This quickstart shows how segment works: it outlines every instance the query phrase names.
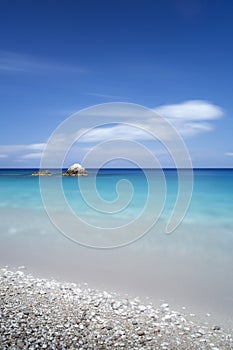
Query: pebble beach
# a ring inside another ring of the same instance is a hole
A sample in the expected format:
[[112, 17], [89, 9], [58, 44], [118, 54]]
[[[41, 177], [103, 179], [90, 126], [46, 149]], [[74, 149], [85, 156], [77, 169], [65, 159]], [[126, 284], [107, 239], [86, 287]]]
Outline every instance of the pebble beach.
[[0, 350], [11, 349], [41, 349], [60, 350], [77, 349], [81, 350], [120, 349], [150, 350], [154, 349], [171, 350], [177, 349], [182, 350], [198, 349], [223, 350], [233, 349], [233, 335], [232, 331], [227, 330], [218, 325], [205, 322], [201, 323], [196, 315], [186, 315], [176, 311], [172, 311], [168, 304], [164, 303], [158, 307], [143, 304], [138, 298], [131, 299], [122, 297], [117, 294], [92, 289], [85, 285], [80, 286], [72, 283], [64, 283], [49, 279], [41, 279], [25, 273], [22, 269], [11, 271], [4, 267], [0, 271]]

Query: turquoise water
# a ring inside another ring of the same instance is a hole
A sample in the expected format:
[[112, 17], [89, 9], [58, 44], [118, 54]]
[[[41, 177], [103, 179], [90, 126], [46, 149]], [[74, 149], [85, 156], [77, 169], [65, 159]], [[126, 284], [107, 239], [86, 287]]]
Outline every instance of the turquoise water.
[[[161, 174], [156, 170], [149, 171], [149, 176], [146, 177], [142, 170], [131, 169], [103, 169], [97, 172], [96, 179], [94, 170], [89, 170], [89, 176], [80, 178], [70, 177], [59, 177], [54, 169], [54, 176], [41, 179], [45, 185], [45, 192], [49, 194], [50, 204], [50, 211], [55, 213], [65, 221], [70, 219], [65, 216], [66, 210], [71, 211], [75, 214], [85, 223], [102, 228], [110, 228], [121, 227], [138, 219], [138, 230], [143, 229], [151, 222], [158, 220], [156, 224], [142, 242], [138, 242], [137, 246], [147, 246], [152, 249], [151, 238], [155, 239], [158, 232], [165, 233], [165, 226], [171, 215], [176, 201], [178, 190], [178, 176], [176, 170], [164, 170], [166, 188], [164, 204], [161, 193]], [[187, 251], [195, 249], [196, 245], [190, 245], [183, 243], [192, 237], [201, 241], [205, 238], [205, 243], [198, 245], [198, 249], [205, 250], [209, 239], [216, 238], [217, 250], [219, 244], [225, 246], [228, 251], [233, 248], [232, 244], [233, 230], [233, 170], [225, 169], [205, 170], [194, 170], [193, 191], [191, 201], [186, 213], [178, 229], [174, 231], [173, 235], [182, 233], [182, 245]], [[42, 198], [40, 188], [40, 178], [30, 176], [35, 169], [0, 169], [0, 187], [1, 191], [0, 206], [2, 215], [1, 224], [1, 234], [6, 235], [13, 232], [28, 232], [29, 223], [31, 227], [30, 234], [34, 235], [35, 229], [38, 233], [43, 232], [51, 236], [55, 226], [51, 229]], [[68, 207], [59, 199], [57, 183], [62, 179], [62, 190]], [[146, 207], [149, 194], [152, 198], [151, 205]], [[33, 228], [33, 221], [29, 220], [33, 215], [37, 226]], [[17, 217], [27, 217], [18, 224]], [[154, 186], [154, 191], [148, 191], [148, 185]], [[121, 180], [125, 182], [118, 187]], [[221, 243], [217, 242], [221, 236]], [[173, 245], [177, 241], [173, 238]], [[80, 230], [85, 229], [80, 225]], [[6, 218], [12, 216], [12, 220]], [[160, 246], [157, 241], [156, 246]], [[96, 192], [94, 187], [96, 183]], [[142, 228], [139, 227], [142, 222]]]
[[[154, 300], [164, 299], [176, 305], [190, 305], [190, 311], [210, 312], [217, 315], [223, 314], [222, 319], [232, 320], [233, 296], [233, 170], [204, 170], [206, 169], [194, 170], [194, 186], [190, 206], [182, 222], [171, 235], [164, 234], [164, 227], [170, 216], [176, 200], [178, 185], [177, 170], [164, 170], [167, 189], [165, 204], [156, 226], [141, 238], [127, 247], [103, 251], [86, 248], [74, 243], [59, 233], [46, 214], [40, 194], [39, 178], [30, 176], [34, 169], [0, 169], [0, 263], [14, 266], [26, 265], [30, 271], [35, 271], [39, 274], [79, 282], [87, 282], [96, 287], [111, 289], [149, 297]], [[98, 172], [96, 183], [97, 192], [106, 202], [96, 210], [92, 208], [97, 200], [93, 188], [94, 171], [89, 171], [90, 175], [85, 178], [62, 177], [62, 185], [66, 199], [72, 210], [85, 221], [105, 227], [114, 227], [122, 225], [138, 217], [147, 200], [148, 192], [148, 184], [147, 179], [141, 170], [104, 169]], [[53, 202], [52, 210], [63, 218], [63, 208], [57, 198], [55, 183], [59, 176], [44, 179]], [[155, 192], [152, 205], [143, 220], [148, 220], [159, 211], [161, 197]], [[155, 187], [159, 193], [160, 187], [158, 172], [151, 171]], [[123, 179], [128, 180], [117, 187], [118, 182]], [[89, 203], [82, 196], [88, 195]], [[121, 201], [117, 204], [118, 194]], [[110, 210], [114, 207], [113, 214]]]
[[[230, 226], [233, 225], [233, 170], [227, 169], [217, 169], [213, 170], [194, 170], [194, 185], [191, 203], [183, 222], [194, 222], [197, 220], [202, 224], [219, 223]], [[44, 207], [41, 198], [39, 183], [39, 178], [30, 176], [35, 169], [0, 169], [0, 186], [1, 190], [0, 207], [8, 209], [13, 208], [17, 208], [26, 209], [32, 211], [44, 211]], [[117, 197], [116, 184], [123, 179], [128, 180], [132, 185], [134, 190], [132, 200], [129, 204], [117, 217], [119, 220], [133, 210], [136, 217], [147, 200], [148, 186], [146, 178], [141, 170], [103, 169], [99, 171], [97, 178], [97, 189], [101, 197], [106, 201], [110, 201], [109, 208]], [[87, 205], [80, 192], [79, 185], [77, 178], [64, 177], [63, 180], [64, 193], [69, 204], [76, 212], [83, 213], [88, 216], [99, 215], [101, 214], [92, 209]], [[167, 189], [167, 193], [163, 216], [165, 220], [173, 208], [176, 198], [178, 186], [177, 174], [176, 170], [165, 170], [165, 174]], [[89, 184], [92, 180], [92, 172], [90, 171], [89, 177], [80, 179], [85, 183], [85, 190], [88, 190]], [[48, 190], [52, 191], [52, 187], [53, 178], [48, 178]], [[54, 193], [54, 200], [56, 203], [56, 193]], [[53, 209], [56, 210], [56, 204]], [[128, 196], [128, 192], [124, 193]]]

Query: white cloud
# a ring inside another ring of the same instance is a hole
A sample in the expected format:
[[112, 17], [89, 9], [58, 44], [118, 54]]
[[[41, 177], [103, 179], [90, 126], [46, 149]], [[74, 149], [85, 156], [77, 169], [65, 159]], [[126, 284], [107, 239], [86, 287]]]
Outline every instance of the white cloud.
[[40, 151], [44, 149], [46, 145], [46, 143], [37, 143], [33, 144], [28, 144], [30, 145], [25, 144], [7, 145], [0, 145], [0, 151], [4, 154], [15, 153], [22, 152], [30, 150], [38, 150]]
[[0, 158], [6, 158], [8, 157], [14, 161], [16, 161], [24, 159], [37, 159], [41, 158], [42, 152], [44, 149], [46, 145], [46, 143], [35, 143], [35, 144], [7, 145], [0, 145]]
[[228, 156], [233, 156], [233, 152], [226, 152], [225, 155]]
[[40, 159], [42, 156], [42, 152], [38, 153], [31, 153], [25, 154], [21, 156], [21, 159]]
[[224, 115], [223, 109], [222, 108], [207, 101], [201, 100], [190, 100], [177, 104], [165, 105], [155, 108], [156, 112], [167, 119], [176, 129], [183, 137], [187, 138], [204, 132], [208, 132], [213, 130], [213, 126], [210, 122], [213, 120], [220, 118]]
[[202, 122], [180, 122], [176, 120], [170, 121], [172, 120], [169, 120], [171, 123], [181, 135], [182, 136], [185, 138], [191, 137], [204, 132], [209, 132], [213, 130], [214, 129], [212, 125], [210, 123]]
[[88, 142], [92, 143], [103, 141], [107, 139], [111, 139], [112, 138], [117, 139], [142, 140], [153, 140], [153, 137], [142, 129], [135, 127], [127, 125], [120, 124], [118, 125], [101, 128], [101, 127], [92, 129], [89, 131], [84, 129], [81, 131], [85, 133], [86, 134], [81, 137], [80, 138], [80, 142]]
[[46, 145], [46, 143], [37, 143], [35, 144], [31, 144], [26, 146], [26, 148], [30, 150], [30, 149], [33, 150], [44, 150], [44, 149]]
[[223, 116], [223, 112], [222, 108], [209, 102], [202, 100], [190, 100], [177, 104], [165, 105], [155, 108], [155, 111], [159, 114], [169, 119], [169, 120], [173, 120], [194, 121], [211, 120], [219, 118]]
[[[154, 109], [155, 112], [165, 118], [176, 130], [182, 137], [187, 138], [201, 133], [213, 131], [213, 125], [209, 122], [223, 116], [223, 112], [222, 108], [209, 102], [201, 100], [190, 100], [177, 104], [160, 106]], [[137, 127], [133, 127], [128, 125], [118, 124], [100, 127], [90, 130], [86, 129], [79, 130], [85, 133], [79, 141], [86, 142], [99, 142], [113, 138], [122, 138], [138, 140], [151, 140], [152, 136], [144, 130], [155, 131], [158, 136], [163, 140], [170, 140], [174, 135], [171, 129], [167, 128], [160, 118], [156, 118], [156, 114], [154, 114], [145, 110], [145, 112], [139, 109], [136, 116]], [[109, 123], [111, 123], [111, 117], [117, 117], [117, 112], [111, 110], [111, 105], [109, 105], [109, 111], [105, 108], [98, 111], [94, 110], [96, 116], [107, 116], [109, 112]], [[131, 124], [132, 117], [126, 108], [126, 111], [122, 110], [119, 111], [119, 115], [123, 114], [122, 123]], [[90, 116], [93, 111], [90, 110]]]
[[[213, 131], [212, 121], [223, 116], [223, 111], [220, 107], [208, 102], [200, 100], [194, 100], [192, 101], [187, 101], [177, 104], [160, 106], [154, 109], [154, 112], [140, 107], [132, 109], [131, 104], [119, 104], [119, 108], [112, 108], [112, 104], [101, 105], [97, 108], [84, 110], [79, 116], [79, 121], [81, 124], [78, 131], [75, 130], [75, 123], [69, 134], [58, 133], [54, 136], [53, 141], [49, 148], [53, 150], [53, 155], [59, 156], [61, 151], [70, 147], [70, 140], [75, 140], [79, 136], [83, 134], [80, 138], [77, 144], [77, 152], [74, 148], [72, 155], [76, 161], [80, 161], [80, 157], [85, 154], [85, 150], [96, 144], [104, 141], [116, 139], [137, 141], [141, 142], [155, 140], [150, 133], [155, 133], [158, 139], [166, 144], [166, 141], [172, 142], [172, 147], [175, 148], [177, 136], [170, 124], [175, 127], [177, 131], [182, 137], [187, 138], [198, 134]], [[46, 145], [45, 143], [35, 143], [26, 145], [4, 145], [0, 146], [0, 154], [8, 156], [14, 161], [39, 160]], [[86, 120], [85, 116], [96, 117], [96, 124], [103, 125], [90, 130], [85, 129]], [[159, 144], [149, 143], [155, 152], [159, 150]], [[227, 152], [226, 155], [233, 155], [233, 152]], [[162, 114], [163, 118], [159, 117], [157, 113]], [[113, 150], [109, 148], [109, 154]], [[114, 123], [117, 119], [118, 124]], [[129, 125], [132, 124], [137, 126]]]

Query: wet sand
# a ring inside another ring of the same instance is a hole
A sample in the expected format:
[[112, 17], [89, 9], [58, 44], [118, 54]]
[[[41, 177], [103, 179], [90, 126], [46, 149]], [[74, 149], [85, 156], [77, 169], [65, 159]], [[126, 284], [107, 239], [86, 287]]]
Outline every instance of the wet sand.
[[217, 323], [228, 327], [233, 328], [233, 286], [232, 269], [233, 263], [232, 248], [232, 231], [227, 228], [210, 226], [203, 230], [203, 226], [183, 224], [174, 234], [167, 236], [165, 234], [152, 231], [136, 243], [124, 248], [109, 250], [88, 249], [72, 242], [57, 231], [49, 221], [48, 217], [44, 214], [38, 213], [30, 213], [30, 221], [28, 211], [17, 209], [9, 211], [2, 209], [0, 213], [0, 266], [7, 265], [12, 268], [22, 265], [27, 266], [27, 272], [42, 278], [54, 278], [60, 281], [83, 283], [87, 282], [91, 288], [116, 292], [122, 295], [127, 294], [131, 297], [138, 296], [146, 302], [147, 298], [157, 306], [164, 299], [177, 310], [181, 310], [184, 305], [188, 312], [198, 314], [204, 321], [208, 320], [207, 314], [211, 314], [211, 318]]

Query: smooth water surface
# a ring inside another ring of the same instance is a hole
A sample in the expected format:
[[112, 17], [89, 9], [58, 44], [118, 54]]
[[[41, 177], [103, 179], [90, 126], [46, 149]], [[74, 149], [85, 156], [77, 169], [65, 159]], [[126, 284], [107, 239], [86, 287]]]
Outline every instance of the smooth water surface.
[[[60, 233], [50, 221], [45, 211], [40, 193], [39, 178], [30, 176], [34, 169], [0, 169], [0, 264], [13, 266], [26, 265], [29, 271], [33, 271], [42, 276], [53, 276], [60, 279], [78, 282], [87, 282], [92, 286], [99, 288], [106, 288], [134, 295], [148, 296], [152, 300], [158, 302], [163, 299], [177, 306], [187, 305], [191, 311], [198, 311], [203, 314], [209, 312], [227, 322], [232, 322], [233, 295], [233, 170], [194, 170], [194, 186], [191, 204], [181, 225], [170, 235], [164, 234], [164, 227], [174, 207], [178, 188], [177, 170], [164, 170], [167, 189], [165, 205], [156, 227], [140, 239], [127, 247], [109, 250], [97, 250], [83, 247], [71, 241]], [[99, 171], [96, 184], [99, 195], [107, 201], [107, 208], [110, 213], [112, 203], [117, 200], [120, 194], [123, 203], [128, 203], [123, 209], [106, 215], [100, 210], [96, 212], [82, 197], [78, 181], [85, 181], [84, 189], [95, 207], [95, 196], [88, 192], [88, 186], [92, 180], [92, 170], [87, 178], [64, 177], [62, 181], [66, 200], [72, 210], [88, 222], [108, 227], [122, 225], [138, 217], [147, 200], [149, 183], [141, 170], [117, 169], [104, 169]], [[53, 185], [54, 177], [47, 178], [48, 188], [54, 201], [53, 211], [61, 211]], [[154, 198], [154, 211], [159, 204], [159, 198]], [[127, 180], [120, 188], [116, 186], [121, 179]], [[152, 210], [147, 215], [152, 216], [156, 213]]]

